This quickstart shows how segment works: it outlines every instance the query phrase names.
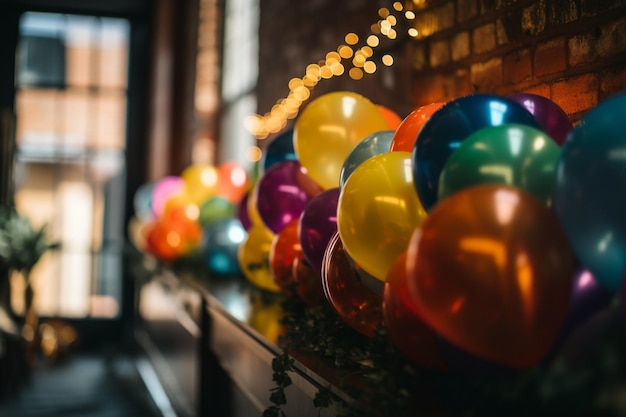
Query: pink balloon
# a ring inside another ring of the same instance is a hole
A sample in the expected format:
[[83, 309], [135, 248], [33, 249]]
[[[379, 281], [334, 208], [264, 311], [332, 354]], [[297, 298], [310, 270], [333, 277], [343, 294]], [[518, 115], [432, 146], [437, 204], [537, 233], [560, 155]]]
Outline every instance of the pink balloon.
[[163, 214], [166, 202], [172, 197], [181, 194], [185, 188], [185, 182], [181, 177], [175, 176], [167, 176], [157, 181], [153, 189], [152, 200], [152, 209], [157, 219], [160, 218]]

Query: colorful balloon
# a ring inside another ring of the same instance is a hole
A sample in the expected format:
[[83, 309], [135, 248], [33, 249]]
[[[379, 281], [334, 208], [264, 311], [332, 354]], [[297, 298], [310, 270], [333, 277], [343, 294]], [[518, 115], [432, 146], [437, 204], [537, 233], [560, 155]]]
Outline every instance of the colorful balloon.
[[237, 219], [227, 218], [221, 218], [213, 221], [204, 227], [201, 248], [202, 257], [211, 273], [217, 276], [235, 276], [241, 272], [238, 259], [238, 251], [239, 247], [246, 239], [247, 233], [241, 224]]
[[604, 287], [616, 293], [622, 285], [626, 269], [626, 192], [626, 141], [626, 131], [624, 123], [626, 116], [626, 93], [621, 93], [603, 102], [584, 116], [570, 134], [563, 146], [557, 169], [554, 198], [554, 206], [559, 219], [579, 260]]
[[545, 97], [539, 95], [527, 93], [520, 93], [509, 96], [508, 98], [520, 104], [528, 110], [535, 118], [544, 131], [558, 144], [562, 145], [573, 128], [573, 125], [566, 113], [553, 101]]
[[422, 106], [412, 111], [402, 122], [398, 127], [393, 135], [389, 151], [399, 151], [412, 152], [417, 138], [423, 126], [437, 110], [445, 104], [444, 102], [437, 102]]
[[375, 105], [384, 118], [387, 124], [387, 128], [395, 131], [401, 123], [402, 119], [397, 113], [386, 107], [381, 105]]
[[246, 170], [235, 162], [224, 162], [217, 167], [218, 181], [216, 188], [216, 194], [226, 199], [234, 204], [237, 204], [248, 190], [250, 183], [250, 179]]
[[376, 132], [367, 136], [359, 142], [349, 154], [344, 163], [340, 172], [340, 187], [342, 188], [349, 177], [355, 169], [365, 161], [372, 157], [380, 154], [389, 152], [389, 148], [394, 131], [387, 130], [385, 131]]
[[283, 161], [270, 168], [260, 179], [254, 190], [254, 196], [259, 216], [263, 223], [274, 233], [278, 233], [291, 221], [298, 219], [308, 202], [324, 190], [308, 175], [306, 170], [296, 161]]
[[450, 342], [475, 356], [512, 367], [523, 368], [537, 363], [548, 353], [564, 323], [571, 297], [575, 260], [564, 234], [553, 212], [524, 191], [506, 186], [487, 184], [467, 188], [440, 202], [412, 237], [407, 250], [407, 271], [409, 287], [413, 300], [425, 323]]
[[246, 279], [259, 288], [273, 292], [280, 292], [280, 287], [275, 283], [270, 270], [270, 260], [269, 262], [270, 251], [274, 235], [264, 227], [254, 226], [248, 231], [248, 235], [245, 241], [239, 246], [238, 255], [238, 261], [241, 269]]
[[439, 201], [456, 192], [470, 186], [485, 183], [496, 183], [518, 187], [528, 192], [546, 205], [550, 205], [552, 199], [556, 166], [560, 153], [560, 147], [544, 132], [529, 126], [517, 124], [507, 124], [481, 129], [468, 136], [450, 156], [443, 167], [439, 181], [438, 196]]
[[495, 95], [483, 94], [477, 94], [459, 98], [446, 103], [434, 113], [421, 129], [412, 152], [413, 172], [415, 187], [421, 202], [426, 210], [430, 210], [436, 203], [441, 171], [448, 158], [468, 136], [480, 129], [491, 126], [497, 126], [509, 123], [515, 123], [527, 125], [539, 129], [540, 127], [533, 115], [521, 105], [509, 99]]
[[324, 290], [323, 292], [321, 273], [312, 267], [311, 265], [304, 256], [303, 252], [299, 251], [293, 261], [292, 270], [292, 274], [296, 283], [296, 291], [300, 299], [309, 307], [315, 307], [325, 300]]
[[357, 278], [357, 274], [351, 266], [338, 233], [330, 239], [324, 258], [324, 266], [322, 272], [322, 284], [326, 298], [337, 313], [350, 327], [362, 334], [369, 337], [373, 336], [378, 325], [382, 323], [382, 297], [372, 292]]
[[186, 186], [186, 191], [198, 205], [215, 194], [217, 190], [218, 178], [218, 173], [216, 168], [210, 164], [192, 164], [184, 169], [180, 175]]
[[270, 141], [264, 150], [261, 162], [262, 171], [265, 172], [272, 166], [279, 162], [290, 160], [297, 161], [293, 141], [293, 129], [289, 129]]
[[165, 210], [165, 206], [168, 200], [173, 197], [182, 194], [186, 191], [186, 186], [185, 182], [181, 177], [175, 176], [168, 176], [159, 180], [155, 183], [152, 195], [152, 208], [155, 218], [159, 219], [163, 214]]
[[281, 290], [286, 294], [290, 296], [295, 295], [295, 286], [296, 282], [293, 273], [293, 262], [295, 258], [302, 250], [298, 236], [299, 219], [296, 219], [284, 227], [279, 233], [274, 236], [270, 249], [269, 257], [270, 269], [274, 281]]
[[403, 252], [392, 265], [385, 280], [382, 305], [384, 322], [391, 340], [398, 349], [413, 363], [421, 367], [445, 369], [446, 367], [437, 348], [437, 340], [434, 332], [420, 319], [418, 311], [409, 295], [406, 270], [406, 252]]
[[344, 91], [338, 91], [325, 94], [311, 101], [303, 110], [297, 120], [294, 129], [294, 149], [299, 161], [313, 179], [325, 189], [339, 187], [340, 172], [346, 158], [355, 145], [369, 134], [388, 129], [387, 123], [375, 104], [366, 98], [356, 93]]
[[344, 246], [350, 257], [370, 274], [382, 281], [386, 278], [389, 269], [395, 260], [406, 248], [413, 232], [427, 216], [413, 188], [410, 154], [406, 152], [392, 152], [375, 156], [366, 161], [355, 170], [347, 181], [340, 193], [337, 212], [337, 226]]
[[248, 201], [250, 197], [252, 191], [250, 189], [243, 197], [241, 201], [237, 204], [236, 211], [236, 216], [240, 221], [245, 230], [249, 230], [252, 225], [252, 221], [249, 214], [248, 207]]
[[313, 268], [321, 274], [323, 257], [330, 238], [337, 232], [337, 211], [339, 196], [339, 188], [334, 188], [326, 190], [312, 198], [305, 207], [300, 216], [298, 234], [304, 256]]
[[236, 207], [232, 202], [221, 196], [212, 196], [200, 205], [199, 210], [199, 218], [198, 220], [201, 226], [206, 227], [211, 223], [220, 220], [231, 219], [235, 217]]
[[153, 220], [155, 215], [152, 208], [152, 201], [155, 184], [154, 182], [150, 182], [141, 185], [135, 192], [133, 197], [133, 201], [134, 215], [139, 219], [143, 221], [148, 222]]
[[608, 307], [613, 298], [614, 294], [600, 285], [589, 271], [583, 269], [576, 272], [573, 278], [572, 287], [572, 296], [568, 311], [568, 313], [559, 335], [551, 350], [552, 352], [548, 359], [548, 361], [558, 354], [563, 346], [576, 330], [582, 326], [587, 321], [604, 309]]

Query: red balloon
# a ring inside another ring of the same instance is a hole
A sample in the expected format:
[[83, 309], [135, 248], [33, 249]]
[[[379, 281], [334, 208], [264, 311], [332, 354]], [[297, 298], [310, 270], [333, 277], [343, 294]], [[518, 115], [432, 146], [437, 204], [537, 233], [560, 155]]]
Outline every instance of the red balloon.
[[427, 368], [447, 369], [438, 350], [436, 335], [421, 319], [418, 311], [409, 294], [406, 270], [406, 252], [403, 252], [396, 260], [388, 272], [384, 287], [383, 300], [383, 317], [390, 339], [399, 350], [414, 364]]
[[392, 139], [390, 147], [390, 152], [399, 151], [412, 152], [418, 135], [422, 127], [439, 108], [446, 103], [440, 102], [436, 102], [420, 107], [409, 114], [398, 127]]
[[398, 114], [386, 107], [381, 105], [375, 105], [379, 111], [383, 116], [388, 126], [389, 130], [396, 130], [402, 122], [402, 118]]
[[248, 172], [241, 166], [233, 162], [224, 162], [217, 167], [218, 179], [216, 194], [226, 199], [234, 204], [238, 204], [242, 199], [250, 187], [250, 178]]
[[358, 274], [351, 265], [338, 233], [336, 233], [329, 242], [323, 261], [322, 282], [326, 298], [341, 318], [351, 327], [360, 333], [369, 337], [373, 336], [378, 325], [382, 323], [382, 297], [370, 290], [357, 278]]
[[410, 292], [424, 322], [451, 343], [476, 356], [516, 368], [524, 368], [535, 364], [545, 357], [554, 343], [567, 315], [576, 263], [566, 238], [554, 213], [529, 194], [516, 188], [491, 184], [467, 188], [438, 203], [411, 238], [407, 251], [407, 271]]
[[273, 277], [274, 282], [277, 284], [281, 291], [290, 296], [294, 295], [295, 283], [295, 278], [293, 274], [293, 262], [297, 255], [302, 252], [301, 245], [298, 236], [298, 228], [299, 220], [294, 220], [284, 227], [279, 233], [274, 236], [270, 250], [269, 258], [270, 264], [270, 271]]
[[292, 271], [292, 275], [297, 285], [296, 287], [296, 291], [301, 300], [309, 307], [314, 307], [320, 304], [325, 298], [325, 297], [322, 285], [322, 279], [320, 273], [314, 268], [312, 266], [306, 258], [303, 251], [298, 252], [293, 260]]

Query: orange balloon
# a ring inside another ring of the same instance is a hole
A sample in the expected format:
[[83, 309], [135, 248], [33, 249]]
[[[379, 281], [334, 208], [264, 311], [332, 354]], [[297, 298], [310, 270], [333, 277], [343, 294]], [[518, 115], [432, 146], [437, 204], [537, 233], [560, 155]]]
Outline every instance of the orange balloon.
[[413, 300], [425, 323], [450, 342], [473, 355], [516, 368], [524, 368], [535, 364], [545, 356], [553, 345], [567, 314], [575, 268], [575, 259], [558, 221], [552, 211], [526, 192], [512, 187], [490, 184], [467, 188], [438, 203], [411, 238], [407, 251], [407, 264], [408, 284]]
[[390, 269], [384, 285], [383, 300], [383, 317], [390, 339], [399, 350], [414, 364], [427, 368], [447, 369], [438, 349], [435, 333], [422, 321], [416, 308], [409, 294], [406, 270], [406, 251], [399, 256]]
[[444, 102], [436, 102], [420, 107], [409, 114], [401, 123], [397, 128], [395, 133], [392, 138], [390, 148], [390, 152], [399, 151], [412, 152], [418, 135], [422, 127], [439, 108], [445, 104]]
[[250, 185], [250, 179], [246, 170], [239, 165], [233, 162], [224, 162], [217, 167], [218, 180], [216, 190], [216, 194], [226, 199], [234, 204], [237, 204], [248, 190]]
[[369, 337], [373, 336], [378, 326], [382, 321], [382, 297], [368, 289], [357, 277], [357, 273], [351, 264], [337, 231], [331, 239], [328, 244], [324, 257], [322, 271], [322, 283], [325, 296], [339, 316], [351, 327], [360, 333]]
[[302, 251], [299, 251], [293, 261], [292, 270], [293, 276], [297, 285], [296, 289], [299, 297], [308, 307], [314, 307], [320, 304], [325, 298], [322, 285], [322, 279], [319, 271], [312, 267], [311, 263], [307, 260]]
[[379, 111], [383, 116], [388, 126], [389, 130], [396, 130], [402, 122], [402, 118], [398, 114], [386, 107], [381, 105], [375, 105]]
[[302, 250], [298, 235], [299, 218], [288, 224], [277, 234], [274, 237], [271, 245], [269, 257], [271, 273], [275, 282], [285, 294], [290, 296], [295, 294], [296, 281], [293, 275], [293, 270], [292, 266], [295, 258]]

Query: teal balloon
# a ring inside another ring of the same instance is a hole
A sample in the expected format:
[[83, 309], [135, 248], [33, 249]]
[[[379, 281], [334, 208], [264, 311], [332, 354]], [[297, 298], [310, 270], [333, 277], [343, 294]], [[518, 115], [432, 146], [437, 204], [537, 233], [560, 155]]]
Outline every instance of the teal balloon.
[[238, 250], [240, 245], [247, 237], [247, 233], [238, 219], [220, 219], [213, 222], [203, 229], [203, 236], [200, 248], [204, 261], [211, 273], [221, 276], [233, 276], [241, 273], [238, 257]]
[[395, 132], [392, 130], [386, 130], [373, 133], [364, 138], [355, 146], [346, 159], [340, 172], [340, 188], [342, 188], [348, 178], [354, 171], [357, 167], [370, 158], [380, 154], [390, 152], [391, 141]]
[[140, 219], [147, 222], [154, 220], [154, 215], [152, 207], [152, 196], [155, 185], [154, 181], [149, 183], [145, 183], [138, 187], [133, 197], [133, 205], [135, 216]]
[[458, 191], [477, 184], [494, 183], [517, 187], [527, 192], [545, 204], [550, 205], [553, 195], [556, 167], [561, 150], [558, 144], [544, 131], [522, 124], [506, 124], [498, 126], [483, 128], [468, 136], [450, 156], [443, 167], [438, 186], [438, 201]]
[[562, 148], [562, 152], [558, 162], [553, 205], [574, 252], [583, 266], [590, 271], [601, 285], [613, 292], [617, 292], [624, 279], [626, 268], [626, 93], [621, 93], [606, 100], [582, 117], [578, 125], [571, 131]]
[[236, 217], [236, 206], [228, 200], [219, 196], [211, 197], [201, 204], [200, 208], [199, 221], [200, 225], [204, 227], [218, 220], [229, 219]]

